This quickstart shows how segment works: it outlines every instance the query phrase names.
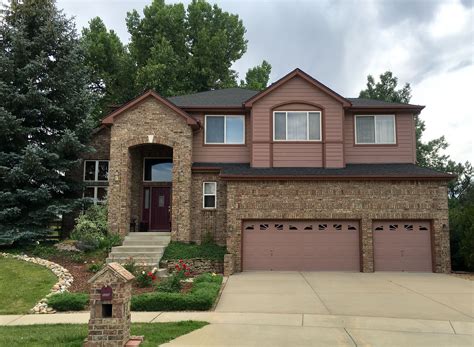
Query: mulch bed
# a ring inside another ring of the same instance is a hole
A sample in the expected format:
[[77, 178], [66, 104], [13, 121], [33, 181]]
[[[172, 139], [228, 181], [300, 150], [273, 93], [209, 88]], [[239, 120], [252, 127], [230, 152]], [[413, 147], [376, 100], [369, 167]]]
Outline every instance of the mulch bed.
[[[75, 262], [68, 258], [64, 257], [53, 257], [48, 259], [62, 266], [68, 270], [71, 274], [73, 276], [74, 280], [71, 286], [68, 290], [71, 292], [78, 292], [89, 293], [89, 287], [88, 280], [95, 274], [87, 270], [91, 263], [92, 262], [83, 263], [79, 263]], [[132, 289], [132, 294], [139, 294], [152, 292], [156, 289], [153, 287], [143, 287], [145, 288], [138, 287], [134, 282]], [[186, 293], [190, 291], [192, 287], [192, 283], [183, 283], [181, 292]], [[160, 279], [156, 279], [155, 285], [159, 283]]]
[[71, 286], [68, 290], [71, 292], [82, 292], [89, 293], [89, 284], [86, 282], [95, 274], [88, 271], [89, 263], [79, 263], [75, 262], [70, 259], [63, 257], [54, 257], [50, 259], [50, 260], [62, 266], [68, 270], [74, 278], [73, 282]]

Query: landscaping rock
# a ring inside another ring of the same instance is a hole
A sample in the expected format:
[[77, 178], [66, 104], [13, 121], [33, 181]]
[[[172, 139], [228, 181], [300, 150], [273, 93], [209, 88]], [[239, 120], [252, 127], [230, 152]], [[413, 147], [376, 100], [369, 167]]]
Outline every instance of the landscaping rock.
[[47, 302], [48, 297], [52, 295], [66, 291], [71, 285], [73, 281], [73, 277], [68, 270], [57, 264], [53, 262], [44, 259], [32, 257], [25, 255], [17, 255], [6, 253], [0, 253], [0, 256], [21, 260], [29, 262], [43, 266], [49, 269], [58, 277], [58, 281], [52, 288], [49, 294], [48, 294], [37, 303], [30, 311], [31, 313], [40, 314], [47, 314], [56, 313], [53, 309], [48, 307]]
[[[213, 260], [202, 258], [194, 258], [190, 259], [184, 259], [184, 261], [191, 269], [192, 275], [198, 275], [204, 273], [223, 273], [224, 265], [223, 261]], [[173, 273], [175, 270], [175, 266], [179, 264], [179, 260], [165, 260], [160, 263], [163, 267], [167, 269], [169, 273]]]
[[76, 247], [76, 241], [72, 242], [70, 241], [67, 241], [63, 242], [57, 243], [53, 246], [57, 249], [61, 251], [76, 252], [81, 252], [81, 250]]

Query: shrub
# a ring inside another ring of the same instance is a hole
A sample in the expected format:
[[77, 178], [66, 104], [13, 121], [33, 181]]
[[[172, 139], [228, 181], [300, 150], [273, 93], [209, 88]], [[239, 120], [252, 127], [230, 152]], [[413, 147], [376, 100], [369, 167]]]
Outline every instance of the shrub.
[[102, 263], [93, 263], [88, 266], [88, 271], [93, 273], [97, 273], [98, 272], [102, 269], [103, 265]]
[[48, 306], [49, 306], [58, 311], [79, 311], [84, 310], [87, 305], [89, 301], [89, 297], [88, 294], [82, 293], [77, 293], [63, 292], [63, 293], [52, 295], [48, 300]]
[[154, 269], [148, 272], [144, 271], [143, 271], [136, 277], [136, 281], [138, 286], [143, 288], [144, 287], [151, 287], [156, 279], [156, 275], [155, 274], [157, 270], [156, 268], [152, 268]]
[[179, 277], [174, 275], [172, 275], [167, 278], [162, 280], [157, 286], [157, 291], [161, 292], [174, 293], [179, 293], [182, 287], [181, 281]]
[[69, 257], [73, 262], [78, 263], [83, 263], [85, 258], [84, 259], [84, 255], [80, 253], [73, 253], [69, 255]]
[[157, 287], [157, 291], [168, 292], [180, 292], [182, 287], [181, 280], [183, 280], [187, 277], [191, 276], [191, 271], [192, 271], [191, 267], [182, 260], [179, 260], [179, 263], [175, 267], [175, 271], [166, 279], [159, 283]]
[[131, 307], [133, 311], [162, 311], [195, 310], [209, 310], [213, 305], [218, 295], [220, 289], [220, 285], [222, 281], [222, 276], [218, 275], [212, 276], [196, 276], [192, 290], [187, 294], [178, 293], [160, 292], [148, 293], [132, 296]]
[[138, 271], [138, 269], [134, 260], [133, 257], [129, 257], [126, 263], [124, 264], [123, 265], [124, 268], [131, 273], [131, 274], [136, 275]]
[[111, 251], [112, 247], [118, 246], [122, 244], [122, 239], [120, 235], [118, 234], [110, 234], [106, 236], [104, 237], [106, 238], [102, 238], [99, 245], [99, 248], [103, 249], [109, 252]]
[[99, 248], [107, 233], [107, 207], [104, 203], [103, 205], [92, 205], [82, 212], [76, 220], [76, 224], [72, 233], [71, 234], [71, 238], [79, 241], [77, 245], [78, 248], [84, 250], [94, 250]]
[[214, 274], [209, 273], [205, 273], [196, 277], [193, 282], [194, 284], [203, 282], [216, 283], [220, 285], [221, 284], [223, 279], [222, 276]]
[[166, 248], [162, 258], [164, 260], [172, 260], [197, 258], [201, 258], [213, 260], [223, 261], [226, 250], [226, 246], [220, 246], [214, 243], [204, 243], [200, 245], [194, 244], [189, 244], [181, 242], [171, 242]]

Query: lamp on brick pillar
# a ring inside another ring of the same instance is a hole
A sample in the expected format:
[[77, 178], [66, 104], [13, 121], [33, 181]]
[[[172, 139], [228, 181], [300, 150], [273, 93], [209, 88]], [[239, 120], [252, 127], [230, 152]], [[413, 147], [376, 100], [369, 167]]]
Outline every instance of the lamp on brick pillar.
[[124, 268], [119, 263], [109, 263], [88, 281], [90, 285], [90, 319], [88, 325], [88, 336], [84, 343], [84, 347], [108, 347], [139, 346], [144, 337], [130, 336], [130, 328], [131, 322], [130, 305], [133, 275]]

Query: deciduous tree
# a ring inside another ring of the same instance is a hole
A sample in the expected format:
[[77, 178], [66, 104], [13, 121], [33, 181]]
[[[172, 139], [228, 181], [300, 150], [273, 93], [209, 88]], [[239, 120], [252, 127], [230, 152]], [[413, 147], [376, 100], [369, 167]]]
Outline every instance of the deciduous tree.
[[255, 90], [262, 90], [266, 88], [268, 83], [271, 71], [271, 65], [267, 61], [263, 60], [262, 64], [249, 69], [246, 74], [245, 81], [241, 79], [240, 86], [242, 87]]

